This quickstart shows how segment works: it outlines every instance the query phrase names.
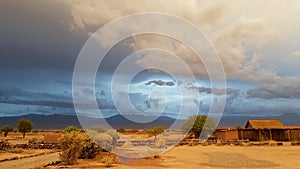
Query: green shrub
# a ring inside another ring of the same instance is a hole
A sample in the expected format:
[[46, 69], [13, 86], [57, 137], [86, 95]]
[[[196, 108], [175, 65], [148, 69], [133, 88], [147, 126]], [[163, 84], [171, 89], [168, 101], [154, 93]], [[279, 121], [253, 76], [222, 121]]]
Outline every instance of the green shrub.
[[2, 132], [3, 132], [5, 137], [7, 137], [8, 133], [13, 131], [14, 130], [13, 127], [9, 126], [10, 125], [7, 125], [3, 126], [0, 130]]
[[28, 132], [32, 130], [33, 124], [30, 120], [27, 120], [22, 118], [22, 120], [21, 118], [18, 122], [18, 131], [22, 133], [23, 137], [24, 139], [25, 137], [26, 132]]
[[64, 133], [69, 133], [75, 131], [79, 131], [79, 129], [74, 126], [69, 126], [65, 128], [63, 132]]

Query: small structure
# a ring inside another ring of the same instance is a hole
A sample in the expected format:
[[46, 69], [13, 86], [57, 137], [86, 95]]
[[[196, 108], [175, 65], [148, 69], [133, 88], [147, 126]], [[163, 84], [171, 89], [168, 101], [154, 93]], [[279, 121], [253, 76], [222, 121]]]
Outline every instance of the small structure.
[[279, 120], [248, 120], [245, 126], [245, 128], [233, 129], [220, 128], [216, 130], [216, 136], [218, 139], [227, 140], [239, 140], [260, 141], [272, 140], [279, 141], [296, 141], [300, 140], [300, 126], [284, 126], [284, 124]]
[[245, 129], [242, 129], [241, 128], [239, 136], [240, 135], [242, 139], [247, 139], [255, 141], [271, 140], [275, 139], [278, 140], [283, 141], [287, 139], [287, 136], [284, 129], [285, 129], [284, 125], [283, 124], [280, 120], [248, 120], [246, 124]]
[[216, 137], [217, 139], [228, 140], [237, 140], [239, 139], [238, 134], [238, 129], [232, 128], [234, 129], [230, 128], [220, 128], [218, 129], [217, 129], [216, 133]]

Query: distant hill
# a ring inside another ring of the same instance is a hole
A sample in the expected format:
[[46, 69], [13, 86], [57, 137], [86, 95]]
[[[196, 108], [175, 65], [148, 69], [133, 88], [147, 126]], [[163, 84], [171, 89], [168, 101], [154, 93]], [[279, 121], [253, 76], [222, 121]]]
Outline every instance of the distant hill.
[[[61, 115], [59, 114], [49, 115], [27, 114], [29, 115], [18, 116], [4, 117], [0, 117], [0, 127], [4, 125], [10, 125], [16, 128], [19, 119], [23, 118], [30, 119], [34, 125], [34, 129], [39, 129], [58, 130], [63, 129], [68, 126], [71, 125], [75, 126], [79, 128], [82, 128], [76, 115]], [[284, 114], [280, 116], [245, 116], [223, 116], [219, 124], [219, 127], [226, 127], [245, 126], [247, 120], [252, 119], [279, 119], [287, 126], [300, 126], [300, 115], [296, 114]], [[115, 129], [121, 128], [134, 129], [146, 129], [150, 128], [154, 126], [164, 126], [169, 127], [174, 123], [175, 119], [166, 116], [162, 116], [153, 121], [149, 123], [138, 123], [131, 121], [127, 119], [121, 115], [117, 115], [105, 119], [109, 125]], [[104, 121], [104, 119], [100, 119], [88, 117], [80, 117], [89, 125], [85, 126], [88, 127], [98, 125], [103, 125], [104, 127], [108, 127], [99, 122]], [[177, 120], [172, 129], [180, 129], [180, 127], [185, 120]], [[146, 116], [140, 116], [136, 118], [151, 118]]]
[[[17, 129], [18, 120], [22, 118], [29, 119], [33, 122], [34, 126], [33, 125], [34, 129], [49, 129], [54, 130], [63, 129], [67, 126], [72, 125], [79, 128], [82, 128], [76, 115], [59, 115], [61, 114], [47, 115], [30, 114], [26, 115], [18, 116], [4, 117], [0, 117], [0, 126], [6, 125], [10, 125]], [[154, 126], [164, 126], [168, 127], [174, 123], [175, 119], [166, 116], [162, 116], [153, 121], [149, 123], [138, 123], [131, 121], [127, 119], [121, 115], [117, 115], [105, 119], [109, 125], [115, 129], [121, 128], [140, 129], [145, 129], [150, 128]], [[83, 117], [79, 118], [82, 119], [88, 124], [87, 127], [98, 125], [103, 125], [104, 127], [108, 127], [102, 124], [104, 123], [100, 123], [104, 119], [100, 119], [88, 117]], [[174, 129], [179, 129], [183, 121], [184, 120], [179, 120], [175, 125]], [[141, 118], [147, 118], [146, 116], [144, 117], [138, 117]]]

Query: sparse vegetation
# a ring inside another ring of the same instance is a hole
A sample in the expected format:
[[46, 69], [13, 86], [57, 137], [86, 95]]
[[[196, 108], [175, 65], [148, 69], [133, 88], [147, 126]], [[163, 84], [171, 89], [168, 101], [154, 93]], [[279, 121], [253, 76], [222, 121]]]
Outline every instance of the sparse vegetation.
[[[107, 151], [111, 151], [116, 145], [119, 138], [120, 138], [117, 132], [116, 132], [112, 130], [107, 130], [104, 128], [106, 132], [98, 132], [97, 130], [93, 130], [91, 129], [87, 130], [87, 134], [90, 136], [92, 140], [102, 148]], [[105, 131], [101, 129], [100, 131]]]
[[190, 132], [193, 133], [195, 138], [199, 138], [201, 133], [201, 132], [205, 132], [203, 136], [207, 137], [209, 133], [210, 134], [213, 133], [214, 130], [216, 126], [216, 123], [214, 119], [205, 115], [195, 115], [190, 117], [183, 123], [182, 128], [183, 132], [188, 133]]
[[69, 133], [75, 131], [79, 131], [79, 129], [77, 127], [73, 126], [69, 126], [65, 128], [63, 132], [64, 133]]
[[9, 148], [11, 149], [1, 150], [0, 149], [0, 153], [21, 153], [25, 150], [21, 148]]
[[239, 145], [246, 147], [250, 145], [249, 143], [243, 142]]
[[94, 135], [92, 139], [102, 148], [107, 151], [111, 151], [113, 148], [113, 138], [109, 135], [105, 133], [101, 133]]
[[268, 144], [270, 145], [268, 146], [277, 146], [277, 142], [272, 140], [270, 140]]
[[7, 137], [8, 133], [13, 131], [14, 130], [13, 127], [9, 126], [10, 125], [7, 125], [3, 126], [0, 130], [0, 131], [4, 133], [4, 137]]
[[23, 118], [19, 120], [18, 124], [18, 128], [19, 132], [21, 132], [23, 136], [24, 139], [25, 137], [26, 132], [30, 132], [32, 129], [33, 124], [32, 123], [30, 120], [24, 119]]
[[114, 157], [107, 155], [106, 156], [102, 158], [102, 163], [104, 163], [105, 167], [111, 167], [113, 163], [114, 159]]
[[90, 139], [87, 139], [84, 143], [84, 144], [79, 157], [77, 158], [82, 159], [89, 159], [93, 158], [98, 154], [100, 150], [96, 144]]
[[208, 142], [204, 142], [203, 141], [202, 146], [208, 146], [209, 145]]
[[71, 132], [65, 133], [62, 137], [59, 142], [61, 146], [62, 150], [62, 152], [60, 155], [60, 159], [67, 164], [71, 165], [76, 163], [84, 146], [84, 144], [87, 139], [86, 135], [83, 133], [77, 131], [73, 131]]
[[125, 133], [127, 131], [123, 128], [119, 128], [121, 129], [117, 129], [117, 132], [121, 133]]
[[156, 141], [156, 136], [164, 132], [165, 127], [161, 126], [156, 126], [152, 128], [148, 130], [147, 129], [147, 133], [151, 136], [154, 136]]
[[107, 129], [102, 126], [92, 126], [94, 127], [90, 127], [90, 129], [98, 132], [99, 133], [103, 133], [107, 132]]

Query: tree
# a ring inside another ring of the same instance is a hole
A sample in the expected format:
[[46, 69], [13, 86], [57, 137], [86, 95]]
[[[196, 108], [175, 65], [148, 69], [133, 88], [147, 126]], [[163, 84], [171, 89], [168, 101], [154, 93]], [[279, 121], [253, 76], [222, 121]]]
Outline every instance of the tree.
[[26, 132], [28, 132], [32, 130], [33, 123], [32, 125], [32, 122], [30, 120], [24, 119], [23, 118], [19, 120], [18, 125], [18, 131], [22, 133], [24, 139]]
[[14, 130], [11, 126], [7, 125], [5, 125], [5, 126], [1, 128], [1, 132], [4, 132], [4, 136], [7, 137], [8, 133], [13, 131]]
[[64, 133], [69, 133], [75, 131], [79, 131], [79, 129], [74, 126], [69, 126], [65, 128], [63, 132]]
[[[201, 133], [202, 132], [206, 132], [202, 135], [206, 137], [213, 132], [217, 124], [216, 123], [214, 119], [206, 115], [195, 115], [190, 117], [183, 123], [181, 129], [182, 127], [183, 132], [188, 133], [193, 133], [195, 137], [195, 138], [199, 138]], [[206, 126], [205, 124], [206, 122]]]
[[156, 136], [164, 132], [165, 127], [161, 126], [156, 126], [152, 128], [148, 130], [147, 129], [147, 133], [155, 137], [156, 140]]

